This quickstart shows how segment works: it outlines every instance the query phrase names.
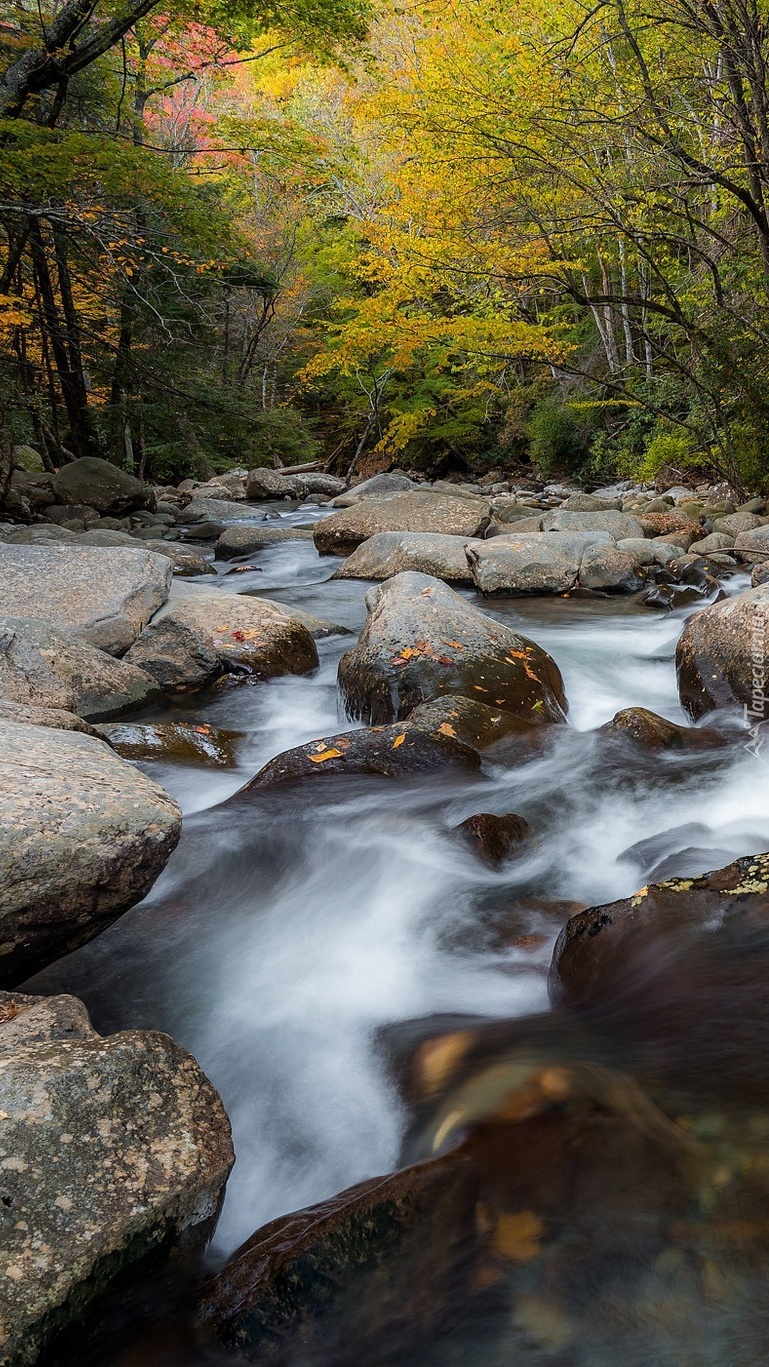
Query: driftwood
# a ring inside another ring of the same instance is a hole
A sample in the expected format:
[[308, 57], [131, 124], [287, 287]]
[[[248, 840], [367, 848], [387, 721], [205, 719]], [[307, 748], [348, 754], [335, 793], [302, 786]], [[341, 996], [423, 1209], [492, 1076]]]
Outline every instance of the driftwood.
[[314, 461], [286, 467], [278, 467], [276, 473], [287, 476], [301, 473], [319, 471], [322, 467], [322, 461]]

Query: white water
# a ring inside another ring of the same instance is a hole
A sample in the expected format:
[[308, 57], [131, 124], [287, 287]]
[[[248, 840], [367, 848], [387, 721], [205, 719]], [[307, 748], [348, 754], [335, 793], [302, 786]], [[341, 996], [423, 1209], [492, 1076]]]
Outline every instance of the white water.
[[[220, 1091], [233, 1123], [238, 1158], [217, 1234], [218, 1249], [228, 1252], [267, 1219], [317, 1200], [397, 1164], [405, 1120], [378, 1029], [438, 1012], [508, 1017], [546, 1008], [545, 970], [563, 913], [548, 913], [543, 900], [604, 902], [633, 892], [660, 860], [690, 848], [679, 872], [697, 872], [769, 846], [769, 786], [763, 764], [740, 746], [713, 754], [643, 759], [638, 751], [615, 749], [593, 731], [622, 707], [639, 704], [680, 721], [672, 656], [683, 615], [660, 616], [620, 599], [489, 603], [486, 608], [546, 646], [564, 671], [572, 721], [545, 752], [492, 767], [483, 777], [403, 783], [365, 778], [267, 796], [237, 814], [217, 805], [277, 752], [350, 725], [339, 719], [334, 681], [337, 660], [352, 638], [321, 641], [322, 668], [313, 678], [231, 686], [202, 707], [192, 699], [185, 705], [198, 719], [242, 733], [237, 772], [164, 766], [146, 767], [182, 801], [187, 819], [181, 845], [150, 897], [100, 938], [35, 980], [39, 989], [72, 991], [86, 999], [99, 1030], [147, 1026], [166, 1030], [195, 1054]], [[365, 584], [326, 581], [337, 562], [319, 560], [310, 542], [287, 542], [251, 557], [264, 573], [224, 576], [214, 587], [258, 591], [354, 628], [363, 620]], [[536, 836], [526, 858], [501, 874], [487, 871], [449, 834], [454, 825], [477, 810], [521, 813]], [[619, 858], [630, 845], [692, 823], [701, 829], [671, 836], [635, 860]], [[544, 932], [548, 941], [534, 955], [511, 942], [529, 931]]]

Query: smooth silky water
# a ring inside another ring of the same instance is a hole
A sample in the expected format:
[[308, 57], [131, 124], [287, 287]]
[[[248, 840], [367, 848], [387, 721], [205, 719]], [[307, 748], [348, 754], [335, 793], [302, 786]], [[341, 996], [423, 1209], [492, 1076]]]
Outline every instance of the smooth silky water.
[[[595, 733], [618, 709], [639, 704], [681, 723], [672, 656], [686, 613], [658, 614], [627, 598], [488, 600], [483, 609], [544, 645], [562, 669], [570, 705], [569, 726], [556, 729], [545, 747], [486, 767], [481, 777], [431, 776], [422, 780], [324, 779], [263, 795], [234, 811], [219, 805], [273, 756], [295, 744], [352, 727], [339, 713], [335, 685], [336, 664], [355, 636], [337, 634], [319, 642], [320, 668], [314, 676], [256, 684], [239, 680], [145, 719], [190, 718], [240, 734], [236, 766], [231, 771], [149, 761], [141, 766], [178, 797], [186, 817], [180, 845], [149, 897], [96, 940], [33, 979], [34, 991], [74, 993], [85, 1001], [98, 1031], [146, 1027], [166, 1031], [194, 1054], [221, 1094], [232, 1122], [237, 1158], [209, 1257], [219, 1263], [261, 1224], [400, 1165], [410, 1116], [392, 1065], [399, 1038], [430, 1034], [430, 1022], [508, 1020], [548, 1010], [546, 972], [555, 938], [573, 903], [598, 904], [631, 894], [655, 873], [692, 875], [769, 847], [769, 791], [765, 767], [738, 742], [726, 751], [651, 756]], [[356, 632], [365, 618], [365, 583], [329, 579], [339, 561], [318, 558], [311, 541], [280, 542], [248, 558], [255, 570], [212, 577], [190, 589], [257, 593], [304, 609]], [[534, 836], [524, 856], [499, 873], [485, 868], [450, 831], [476, 811], [515, 812], [528, 819]], [[117, 1343], [103, 1336], [89, 1363], [193, 1364], [221, 1360], [151, 1333], [122, 1357], [131, 1330], [121, 1323]], [[442, 1342], [428, 1357], [437, 1364], [497, 1362], [480, 1330], [475, 1356], [472, 1324], [453, 1348]], [[411, 1361], [404, 1346], [382, 1347], [381, 1364]], [[531, 1363], [581, 1363], [583, 1359], [531, 1351]], [[318, 509], [282, 510], [292, 525], [321, 514]], [[601, 1363], [614, 1363], [610, 1339]]]

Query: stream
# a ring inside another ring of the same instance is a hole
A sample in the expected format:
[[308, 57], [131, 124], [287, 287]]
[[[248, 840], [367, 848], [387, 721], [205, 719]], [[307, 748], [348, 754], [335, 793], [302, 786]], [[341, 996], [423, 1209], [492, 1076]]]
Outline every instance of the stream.
[[[318, 642], [321, 668], [312, 676], [257, 683], [240, 680], [142, 720], [188, 719], [238, 733], [237, 763], [230, 769], [146, 761], [140, 766], [178, 798], [186, 817], [180, 845], [150, 895], [92, 943], [36, 976], [32, 991], [73, 993], [84, 1000], [100, 1033], [143, 1027], [166, 1031], [194, 1055], [219, 1091], [232, 1122], [237, 1159], [209, 1256], [219, 1263], [261, 1224], [400, 1165], [410, 1116], [391, 1067], [392, 1042], [453, 1018], [512, 1018], [547, 1010], [547, 971], [554, 940], [573, 903], [592, 905], [627, 896], [652, 878], [700, 873], [769, 847], [769, 789], [761, 762], [738, 742], [728, 750], [649, 755], [596, 733], [619, 709], [639, 704], [680, 723], [673, 655], [687, 610], [659, 615], [631, 597], [487, 600], [483, 610], [529, 636], [551, 653], [564, 676], [571, 722], [529, 756], [485, 767], [481, 776], [436, 775], [399, 782], [371, 777], [322, 782], [270, 794], [235, 812], [219, 805], [273, 756], [297, 744], [353, 726], [338, 711], [335, 681], [338, 660], [355, 637], [336, 634]], [[230, 575], [230, 564], [188, 589], [255, 593], [311, 612], [356, 633], [365, 618], [365, 582], [329, 580], [339, 561], [318, 556], [311, 541], [286, 541], [249, 557], [254, 570]], [[516, 812], [528, 821], [535, 836], [523, 857], [501, 871], [489, 869], [452, 835], [452, 827], [477, 811]], [[193, 1362], [149, 1342], [140, 1355], [145, 1364]], [[320, 508], [272, 509], [292, 525], [308, 525]], [[748, 586], [740, 575], [725, 583], [729, 594]], [[113, 1345], [99, 1361], [122, 1361]]]

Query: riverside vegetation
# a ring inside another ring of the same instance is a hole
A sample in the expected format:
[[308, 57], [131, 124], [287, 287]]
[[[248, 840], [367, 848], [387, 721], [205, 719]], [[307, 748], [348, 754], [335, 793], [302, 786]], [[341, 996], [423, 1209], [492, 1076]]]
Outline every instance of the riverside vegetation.
[[769, 804], [764, 752], [769, 661], [769, 495], [765, 457], [767, 34], [761, 6], [578, 4], [372, 6], [333, 0], [274, 5], [64, 2], [49, 13], [14, 5], [0, 16], [0, 269], [0, 1362], [7, 1367], [101, 1367], [118, 1362], [210, 1367], [245, 1361], [319, 1367], [615, 1367], [763, 1366], [769, 1253], [769, 1070], [766, 1063]]

